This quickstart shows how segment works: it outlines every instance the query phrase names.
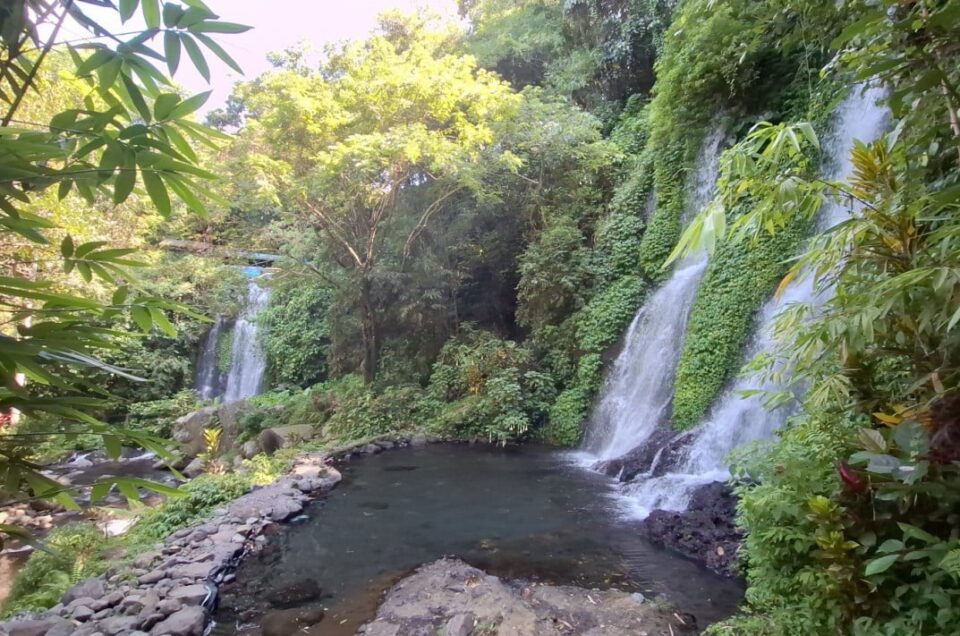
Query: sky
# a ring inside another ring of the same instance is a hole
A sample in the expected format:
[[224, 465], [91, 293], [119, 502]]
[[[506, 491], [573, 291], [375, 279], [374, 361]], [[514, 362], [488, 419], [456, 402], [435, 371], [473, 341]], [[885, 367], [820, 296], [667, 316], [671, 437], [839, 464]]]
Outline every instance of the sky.
[[[240, 76], [210, 54], [207, 58], [211, 68], [211, 81], [209, 85], [189, 64], [189, 60], [185, 54], [175, 79], [191, 93], [214, 90], [202, 111], [207, 111], [224, 105], [235, 81], [255, 78], [271, 67], [266, 60], [266, 53], [283, 50], [303, 40], [308, 41], [315, 50], [322, 51], [324, 44], [365, 37], [374, 27], [377, 15], [387, 10], [398, 9], [409, 12], [423, 6], [450, 18], [456, 17], [456, 0], [205, 0], [206, 4], [224, 20], [255, 27], [245, 33], [217, 36], [217, 40], [238, 63], [244, 71], [244, 76]], [[143, 24], [113, 25], [104, 20], [104, 26], [129, 30]]]

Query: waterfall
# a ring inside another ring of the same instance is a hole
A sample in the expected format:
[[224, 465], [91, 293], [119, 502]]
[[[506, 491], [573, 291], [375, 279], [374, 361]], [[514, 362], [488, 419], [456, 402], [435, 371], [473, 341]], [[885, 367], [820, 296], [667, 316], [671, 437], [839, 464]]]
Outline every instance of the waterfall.
[[195, 388], [202, 399], [209, 400], [221, 394], [224, 383], [224, 379], [218, 364], [218, 345], [225, 322], [222, 316], [217, 316], [211, 328], [203, 338], [199, 355], [197, 361], [197, 368]]
[[228, 402], [239, 400], [259, 394], [262, 386], [266, 363], [257, 334], [256, 316], [269, 302], [270, 292], [269, 288], [259, 286], [255, 279], [251, 279], [248, 283], [247, 303], [234, 325], [230, 364], [223, 401]]
[[[706, 254], [690, 256], [677, 267], [665, 284], [653, 294], [637, 313], [629, 328], [624, 347], [605, 383], [598, 406], [590, 418], [584, 448], [594, 460], [605, 460], [618, 457], [635, 448], [647, 440], [664, 420], [670, 405], [673, 381], [682, 348], [687, 319], [707, 264]], [[712, 199], [719, 168], [719, 159], [724, 131], [718, 124], [705, 139], [698, 158], [692, 184], [691, 195], [684, 214], [685, 220], [694, 215]]]
[[[670, 473], [655, 477], [641, 478], [623, 485], [622, 491], [631, 513], [642, 518], [654, 509], [685, 510], [694, 490], [705, 483], [727, 480], [729, 473], [725, 458], [729, 452], [749, 442], [770, 439], [791, 413], [791, 409], [784, 407], [771, 411], [764, 408], [762, 394], [743, 396], [744, 391], [758, 388], [762, 391], [779, 390], [779, 386], [770, 380], [758, 387], [754, 378], [740, 377], [720, 398], [705, 420], [695, 430], [681, 460]], [[855, 140], [872, 141], [881, 135], [886, 125], [887, 111], [879, 102], [884, 95], [880, 89], [871, 88], [866, 90], [855, 89], [839, 106], [835, 115], [832, 133], [824, 138], [823, 149], [826, 160], [824, 175], [828, 180], [845, 179], [852, 170], [850, 153]], [[787, 306], [797, 303], [820, 305], [826, 300], [819, 296], [812, 275], [797, 277], [778, 297], [767, 302], [760, 313], [757, 330], [747, 353], [747, 360], [762, 352], [772, 352], [775, 347], [772, 330], [775, 317]], [[820, 212], [818, 230], [823, 231], [847, 219], [850, 213], [849, 207], [837, 202], [829, 202]]]
[[[211, 328], [203, 340], [197, 362], [195, 388], [202, 399], [209, 400], [221, 396], [224, 402], [234, 401], [257, 395], [261, 391], [266, 364], [258, 337], [256, 319], [257, 314], [269, 304], [270, 289], [259, 284], [255, 278], [262, 274], [262, 269], [257, 267], [246, 267], [243, 272], [249, 278], [246, 302], [237, 320], [232, 324], [222, 316], [217, 316]], [[232, 335], [230, 366], [226, 374], [221, 370], [220, 355], [223, 338]]]

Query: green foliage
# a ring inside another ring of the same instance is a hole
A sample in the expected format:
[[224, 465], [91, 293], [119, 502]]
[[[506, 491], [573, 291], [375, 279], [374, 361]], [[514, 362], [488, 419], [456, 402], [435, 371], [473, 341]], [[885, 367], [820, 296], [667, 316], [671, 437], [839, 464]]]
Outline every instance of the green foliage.
[[620, 338], [622, 333], [630, 322], [644, 298], [646, 291], [646, 284], [638, 276], [623, 276], [598, 293], [579, 314], [576, 327], [578, 340], [581, 350], [600, 354]]
[[523, 325], [537, 329], [549, 324], [554, 324], [580, 306], [588, 277], [587, 251], [583, 249], [584, 237], [572, 220], [563, 218], [544, 231], [536, 242], [531, 245], [520, 260], [519, 269], [521, 278], [518, 287], [518, 321]]
[[790, 227], [772, 236], [764, 235], [755, 242], [743, 244], [722, 243], [713, 256], [697, 294], [688, 322], [687, 331], [674, 385], [672, 424], [679, 430], [685, 430], [699, 423], [720, 391], [736, 373], [743, 361], [743, 350], [754, 327], [757, 311], [783, 277], [789, 267], [785, 260], [798, 249], [810, 224], [808, 219], [797, 217]]
[[100, 574], [107, 568], [102, 556], [106, 540], [102, 532], [91, 523], [77, 522], [55, 529], [44, 541], [45, 550], [38, 550], [32, 553], [22, 570], [18, 573], [3, 607], [4, 614], [8, 615], [26, 611], [38, 611], [55, 605], [70, 586], [86, 578]]
[[581, 440], [583, 433], [582, 425], [592, 405], [594, 396], [602, 383], [602, 360], [599, 354], [594, 353], [585, 355], [579, 359], [576, 376], [572, 384], [561, 392], [549, 409], [547, 423], [537, 434], [545, 442], [559, 446], [570, 447], [576, 446]]
[[213, 510], [233, 500], [249, 491], [251, 484], [247, 476], [235, 474], [214, 475], [204, 474], [180, 487], [185, 496], [171, 497], [160, 506], [147, 511], [131, 531], [130, 541], [157, 541], [165, 538], [175, 531], [198, 521], [211, 514]]
[[258, 315], [258, 324], [263, 328], [262, 339], [270, 376], [275, 383], [295, 385], [305, 387], [323, 380], [327, 374], [327, 361], [330, 337], [330, 325], [327, 317], [332, 300], [332, 295], [327, 287], [306, 284], [300, 281], [294, 284], [274, 286], [269, 306]]
[[184, 390], [175, 394], [170, 398], [154, 401], [129, 404], [127, 426], [132, 428], [146, 431], [158, 437], [169, 439], [174, 422], [178, 418], [197, 409], [199, 405], [196, 394], [191, 390]]
[[233, 361], [232, 357], [235, 334], [234, 328], [229, 329], [220, 333], [216, 345], [216, 365], [219, 373], [224, 374], [229, 373]]

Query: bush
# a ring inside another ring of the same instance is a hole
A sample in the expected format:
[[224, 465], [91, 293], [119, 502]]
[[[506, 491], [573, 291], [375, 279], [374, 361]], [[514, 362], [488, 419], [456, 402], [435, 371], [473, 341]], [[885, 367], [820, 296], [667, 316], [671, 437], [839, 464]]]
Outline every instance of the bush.
[[258, 315], [258, 324], [263, 328], [262, 340], [270, 377], [274, 383], [285, 383], [304, 387], [325, 380], [328, 370], [327, 361], [330, 343], [330, 328], [328, 312], [332, 302], [331, 294], [328, 289], [300, 280], [294, 285], [274, 287], [269, 306]]
[[216, 508], [230, 502], [250, 490], [251, 483], [248, 477], [236, 474], [213, 475], [205, 473], [181, 487], [184, 495], [170, 498], [159, 507], [149, 510], [131, 531], [131, 541], [141, 540], [154, 541], [163, 539], [173, 532], [198, 521], [209, 515]]
[[102, 555], [106, 540], [102, 532], [91, 523], [73, 523], [54, 530], [44, 541], [45, 550], [38, 550], [33, 553], [15, 580], [4, 606], [4, 613], [8, 615], [25, 611], [38, 611], [55, 605], [70, 587], [83, 579], [101, 574], [108, 567]]
[[624, 276], [593, 297], [580, 313], [576, 329], [578, 341], [581, 349], [588, 352], [601, 353], [619, 339], [635, 315], [645, 296], [646, 286], [638, 276]]
[[546, 443], [568, 447], [576, 446], [583, 437], [583, 423], [589, 412], [595, 395], [602, 383], [602, 361], [599, 354], [594, 353], [583, 356], [578, 363], [577, 374], [573, 384], [561, 392], [549, 409], [546, 424], [537, 434]]
[[143, 402], [137, 402], [129, 405], [127, 427], [145, 431], [155, 436], [163, 438], [169, 438], [176, 419], [198, 408], [199, 404], [196, 393], [192, 390], [183, 390], [166, 399]]

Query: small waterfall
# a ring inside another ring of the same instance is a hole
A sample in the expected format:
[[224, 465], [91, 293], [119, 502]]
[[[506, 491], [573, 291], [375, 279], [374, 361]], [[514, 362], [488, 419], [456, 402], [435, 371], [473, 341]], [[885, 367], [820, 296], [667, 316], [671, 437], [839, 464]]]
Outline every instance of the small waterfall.
[[[607, 460], [621, 456], [645, 442], [663, 421], [671, 402], [673, 381], [682, 348], [687, 319], [707, 264], [706, 255], [693, 255], [680, 264], [667, 281], [640, 309], [629, 327], [625, 345], [605, 383], [599, 403], [589, 422], [584, 447], [594, 460]], [[725, 134], [722, 126], [717, 125], [704, 141], [693, 177], [691, 197], [684, 215], [686, 222], [712, 199], [719, 166], [721, 144]]]
[[266, 362], [257, 335], [257, 327], [255, 319], [258, 313], [268, 305], [270, 296], [270, 288], [261, 286], [252, 278], [248, 283], [247, 303], [234, 325], [230, 367], [227, 378], [223, 401], [228, 402], [239, 400], [259, 394], [261, 390], [266, 366]]
[[[685, 510], [696, 487], [710, 482], [727, 480], [729, 473], [725, 458], [729, 452], [749, 442], [770, 439], [792, 412], [787, 406], [771, 411], [764, 408], [762, 393], [743, 397], [743, 391], [759, 388], [762, 392], [780, 389], [772, 380], [758, 387], [754, 378], [741, 377], [720, 398], [705, 421], [697, 428], [681, 462], [672, 472], [653, 478], [640, 478], [624, 485], [622, 491], [632, 514], [642, 518], [655, 509]], [[833, 133], [824, 139], [823, 150], [827, 161], [824, 172], [827, 179], [838, 180], [847, 177], [852, 169], [850, 154], [854, 140], [872, 141], [881, 135], [886, 126], [888, 111], [878, 103], [883, 97], [883, 90], [873, 88], [863, 91], [855, 89], [836, 111]], [[748, 350], [747, 361], [762, 352], [773, 351], [775, 346], [772, 330], [775, 317], [787, 306], [797, 303], [818, 305], [824, 302], [811, 275], [794, 280], [779, 297], [767, 302], [760, 313], [757, 331]], [[818, 226], [819, 232], [828, 229], [849, 217], [850, 209], [841, 203], [830, 202], [821, 210]]]
[[223, 393], [224, 377], [220, 370], [218, 362], [218, 345], [225, 323], [223, 316], [217, 316], [212, 326], [203, 339], [197, 362], [197, 373], [194, 387], [203, 400], [210, 400]]

